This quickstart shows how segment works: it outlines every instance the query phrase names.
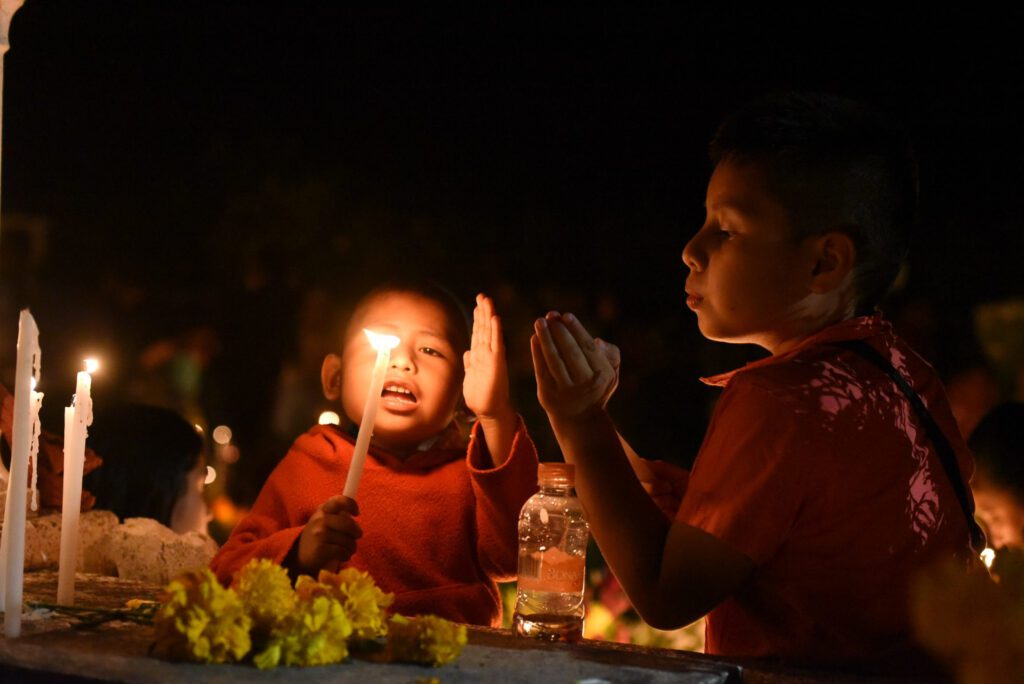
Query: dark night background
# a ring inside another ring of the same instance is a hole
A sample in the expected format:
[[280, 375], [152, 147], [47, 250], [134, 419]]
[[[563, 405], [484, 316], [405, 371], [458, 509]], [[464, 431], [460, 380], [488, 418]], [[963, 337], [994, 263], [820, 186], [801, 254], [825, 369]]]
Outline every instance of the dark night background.
[[938, 363], [970, 352], [971, 309], [979, 303], [1024, 294], [1022, 220], [1022, 13], [849, 10], [769, 11], [664, 3], [528, 8], [506, 3], [454, 13], [428, 7], [322, 2], [100, 2], [28, 0], [15, 16], [5, 65], [0, 256], [3, 380], [11, 384], [18, 307], [31, 306], [41, 330], [45, 424], [55, 430], [82, 355], [94, 351], [107, 366], [96, 379], [96, 406], [129, 397], [164, 402], [212, 424], [228, 423], [255, 472], [265, 470], [294, 434], [270, 434], [282, 376], [301, 389], [328, 342], [328, 301], [395, 274], [435, 275], [469, 302], [477, 289], [494, 294], [506, 319], [517, 402], [549, 456], [552, 442], [535, 401], [526, 343], [531, 319], [550, 308], [572, 310], [624, 351], [623, 384], [613, 405], [625, 432], [643, 453], [687, 461], [699, 445], [713, 393], [695, 381], [698, 375], [732, 368], [751, 354], [702, 341], [683, 300], [681, 247], [703, 219], [707, 141], [721, 117], [752, 96], [776, 88], [822, 89], [869, 100], [906, 123], [916, 141], [922, 169], [922, 231], [909, 263], [908, 280], [890, 308], [896, 324]]

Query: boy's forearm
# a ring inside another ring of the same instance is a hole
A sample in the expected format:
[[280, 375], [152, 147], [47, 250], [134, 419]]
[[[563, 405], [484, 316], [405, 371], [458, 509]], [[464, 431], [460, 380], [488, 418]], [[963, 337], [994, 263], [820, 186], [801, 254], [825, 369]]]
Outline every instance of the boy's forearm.
[[501, 416], [479, 418], [480, 427], [484, 435], [484, 439], [494, 467], [500, 466], [508, 459], [516, 432], [517, 422], [515, 413], [511, 411]]
[[610, 566], [643, 619], [656, 628], [669, 629], [680, 627], [701, 617], [740, 586], [752, 570], [750, 561], [726, 544], [699, 529], [680, 522], [669, 522], [640, 484], [611, 419], [603, 410], [586, 417], [565, 421], [552, 418], [551, 423], [567, 461], [575, 464], [577, 490], [585, 506], [595, 538]]
[[552, 427], [567, 461], [576, 465], [576, 487], [588, 515], [592, 530], [602, 552], [638, 610], [643, 614], [645, 606], [662, 600], [658, 587], [661, 575], [662, 557], [670, 524], [641, 486], [610, 418], [604, 410], [570, 420], [551, 419]]

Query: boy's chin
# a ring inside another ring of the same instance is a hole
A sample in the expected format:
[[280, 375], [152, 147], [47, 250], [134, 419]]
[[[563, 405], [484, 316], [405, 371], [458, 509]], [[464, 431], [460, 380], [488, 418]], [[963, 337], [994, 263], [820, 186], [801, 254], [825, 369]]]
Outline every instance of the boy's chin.
[[405, 452], [414, 450], [433, 435], [430, 431], [414, 429], [407, 425], [392, 426], [387, 424], [388, 421], [379, 421], [374, 425], [373, 443], [391, 451], [400, 452]]

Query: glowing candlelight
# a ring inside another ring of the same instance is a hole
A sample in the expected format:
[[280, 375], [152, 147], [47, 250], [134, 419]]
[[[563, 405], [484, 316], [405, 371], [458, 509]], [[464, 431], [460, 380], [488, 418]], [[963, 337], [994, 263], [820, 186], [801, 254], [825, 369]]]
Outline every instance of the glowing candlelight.
[[[75, 576], [78, 554], [81, 498], [87, 428], [92, 422], [91, 375], [87, 370], [77, 373], [77, 382], [73, 405], [65, 408], [64, 462], [60, 555], [57, 600], [59, 604], [70, 605], [74, 604]], [[93, 372], [98, 369], [98, 363], [89, 358], [85, 367]]]
[[982, 561], [987, 568], [991, 568], [996, 554], [995, 550], [989, 547], [983, 550], [980, 555]]
[[[33, 423], [33, 405], [41, 402], [41, 394], [32, 391], [32, 380], [38, 375], [40, 355], [38, 340], [39, 332], [32, 315], [25, 308], [20, 315], [15, 383], [11, 465], [5, 507], [4, 530], [0, 551], [4, 564], [2, 576], [5, 638], [20, 637], [23, 588], [28, 467], [33, 432], [39, 429]], [[38, 409], [34, 412], [38, 420]]]
[[396, 336], [380, 334], [364, 329], [372, 347], [378, 352], [373, 370], [357, 438], [343, 493], [348, 497], [354, 499], [360, 480], [366, 455], [371, 437], [389, 360], [391, 350], [399, 344], [400, 340]]

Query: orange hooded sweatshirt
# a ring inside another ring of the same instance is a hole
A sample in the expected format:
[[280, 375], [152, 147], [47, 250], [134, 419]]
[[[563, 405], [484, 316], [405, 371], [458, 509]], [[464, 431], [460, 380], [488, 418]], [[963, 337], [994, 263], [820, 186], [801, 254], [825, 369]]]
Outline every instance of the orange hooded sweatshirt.
[[[383, 590], [395, 593], [394, 612], [410, 615], [428, 613], [469, 624], [500, 626], [502, 609], [496, 581], [513, 581], [517, 570], [517, 520], [522, 505], [537, 489], [537, 453], [520, 419], [508, 460], [495, 469], [476, 425], [468, 449], [434, 447], [401, 459], [371, 447], [357, 496], [360, 513], [356, 518], [364, 533], [347, 565], [368, 572]], [[298, 439], [267, 480], [250, 513], [238, 524], [210, 565], [223, 584], [252, 558], [268, 558], [282, 564], [313, 513], [328, 498], [342, 492], [355, 441], [333, 426], [316, 426]]]

